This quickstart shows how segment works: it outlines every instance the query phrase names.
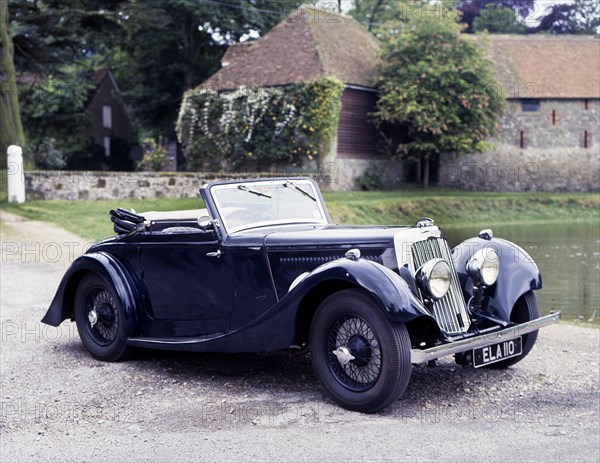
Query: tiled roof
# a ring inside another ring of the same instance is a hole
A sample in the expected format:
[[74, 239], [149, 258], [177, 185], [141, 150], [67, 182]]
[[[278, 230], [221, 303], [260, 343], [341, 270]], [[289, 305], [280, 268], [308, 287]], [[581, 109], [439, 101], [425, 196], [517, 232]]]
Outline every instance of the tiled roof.
[[335, 76], [345, 83], [372, 88], [375, 70], [380, 51], [377, 39], [352, 18], [327, 13], [307, 7], [301, 7], [282, 21], [263, 37], [258, 40], [235, 45], [229, 48], [222, 60], [222, 68], [200, 86], [219, 90], [236, 88], [240, 86], [272, 86], [303, 82], [327, 76]]
[[94, 71], [93, 75], [93, 79], [96, 84], [100, 84], [105, 77], [109, 72], [109, 69], [105, 68], [101, 69]]
[[496, 77], [503, 87], [507, 98], [600, 98], [600, 40], [592, 36], [566, 35], [490, 35], [491, 58], [496, 62]]

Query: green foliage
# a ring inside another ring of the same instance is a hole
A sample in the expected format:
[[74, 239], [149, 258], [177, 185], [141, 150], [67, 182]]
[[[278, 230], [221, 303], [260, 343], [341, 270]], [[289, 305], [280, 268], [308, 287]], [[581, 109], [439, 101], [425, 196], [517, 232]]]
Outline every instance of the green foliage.
[[540, 22], [536, 29], [539, 32], [585, 34], [596, 34], [600, 33], [600, 3], [596, 0], [575, 0], [575, 2], [567, 4], [558, 4], [554, 5], [550, 8], [548, 13]]
[[341, 97], [344, 87], [343, 83], [334, 78], [325, 78], [313, 82], [293, 85], [282, 88], [241, 88], [234, 92], [216, 92], [205, 88], [186, 92], [180, 111], [177, 127], [178, 138], [184, 146], [184, 152], [190, 169], [197, 169], [223, 161], [237, 167], [252, 165], [261, 168], [267, 167], [273, 163], [289, 163], [300, 166], [304, 160], [313, 160], [322, 152], [327, 151], [335, 136], [341, 104]]
[[52, 149], [61, 153], [61, 157], [71, 167], [85, 166], [91, 155], [90, 149], [92, 141], [88, 133], [89, 127], [89, 121], [85, 113], [86, 106], [90, 95], [95, 87], [90, 75], [84, 72], [70, 69], [64, 69], [56, 75], [33, 78], [30, 83], [22, 83], [19, 87], [22, 106], [22, 117], [25, 124], [28, 149], [34, 154], [34, 158], [38, 167], [43, 168], [52, 165], [59, 167], [54, 161], [47, 160], [43, 157], [48, 153], [48, 140], [52, 138]]
[[62, 169], [66, 164], [63, 153], [55, 147], [55, 141], [53, 138], [45, 137], [41, 141], [35, 148], [33, 155], [34, 161], [37, 168], [53, 170], [58, 169]]
[[118, 13], [127, 11], [127, 4], [134, 2], [123, 0], [70, 0], [66, 2], [50, 1], [11, 0], [8, 3], [11, 36], [15, 47], [15, 65], [19, 72], [42, 73], [56, 73], [58, 69], [66, 64], [72, 64], [97, 51], [100, 42], [110, 36], [113, 40], [118, 39], [122, 31], [122, 16]]
[[406, 15], [406, 9], [409, 5], [408, 2], [400, 0], [354, 0], [353, 7], [350, 11], [350, 15], [364, 26], [370, 31], [374, 31], [383, 24], [390, 21], [401, 21]]
[[[60, 165], [59, 158], [67, 159], [69, 167], [80, 165], [83, 159], [92, 157], [91, 143], [83, 106], [89, 95], [90, 85], [89, 79], [81, 74], [86, 62], [98, 51], [100, 42], [119, 39], [123, 17], [118, 13], [126, 10], [126, 1], [108, 0], [72, 0], [68, 2], [47, 1], [11, 0], [0, 2], [0, 35], [2, 42], [2, 64], [0, 68], [0, 127], [1, 131], [0, 150], [5, 151], [5, 126], [9, 126], [13, 135], [9, 136], [25, 148], [24, 153], [27, 161], [31, 153], [41, 166]], [[25, 128], [25, 137], [22, 131], [21, 126]]]
[[133, 115], [142, 128], [151, 131], [155, 136], [171, 135], [184, 92], [199, 85], [219, 69], [221, 58], [229, 45], [256, 34], [264, 34], [290, 11], [303, 2], [284, 0], [254, 0], [250, 2], [226, 2], [187, 0], [145, 0], [134, 5], [134, 12], [127, 24], [127, 37], [119, 47], [112, 47], [111, 64], [116, 77], [124, 91], [124, 98], [133, 111]]
[[348, 13], [370, 31], [380, 38], [396, 30], [399, 24], [403, 24], [420, 21], [423, 17], [430, 16], [440, 22], [458, 22], [461, 14], [452, 8], [456, 2], [455, 0], [441, 0], [437, 1], [425, 0], [354, 0], [353, 7]]
[[407, 141], [398, 146], [398, 154], [411, 158], [420, 158], [427, 160], [434, 154], [445, 152], [467, 153], [481, 151], [488, 147], [486, 139], [495, 132], [497, 122], [505, 103], [499, 84], [495, 81], [492, 62], [487, 59], [485, 47], [481, 42], [461, 33], [461, 25], [450, 21], [438, 21], [433, 17], [425, 16], [419, 20], [398, 26], [399, 33], [387, 36], [384, 42], [383, 63], [378, 71], [377, 83], [380, 95], [375, 116], [380, 123], [400, 124], [405, 129]]
[[[461, 17], [460, 22], [468, 26], [464, 31], [470, 33], [476, 31], [482, 31], [486, 29], [490, 32], [496, 27], [507, 30], [507, 33], [525, 33], [530, 31], [526, 26], [512, 30], [511, 28], [515, 23], [516, 16], [524, 20], [532, 13], [537, 17], [538, 10], [535, 0], [459, 0], [456, 4], [457, 11], [460, 11]], [[475, 29], [475, 21], [480, 18], [479, 25], [479, 29]], [[493, 8], [498, 6], [498, 11]]]
[[472, 27], [475, 32], [480, 32], [487, 31], [491, 33], [505, 33], [510, 34], [519, 33], [523, 33], [527, 30], [526, 26], [518, 22], [515, 11], [510, 8], [507, 8], [500, 5], [489, 3], [473, 21]]
[[[183, 92], [196, 86], [218, 69], [220, 58], [229, 44], [253, 37], [266, 31], [302, 2], [285, 0], [253, 0], [249, 2], [235, 2], [180, 0], [73, 0], [68, 2], [19, 0], [0, 0], [0, 34], [2, 57], [0, 72], [0, 149], [10, 141], [24, 144], [16, 90], [16, 75], [51, 77], [57, 81], [80, 82], [79, 77], [72, 74], [80, 71], [112, 67], [124, 93], [125, 101], [131, 107], [139, 125], [159, 135], [171, 135]], [[24, 124], [31, 139], [29, 144], [35, 149], [45, 136], [56, 139], [56, 148], [61, 150], [69, 160], [69, 167], [84, 164], [86, 160], [95, 164], [112, 162], [95, 153], [85, 155], [82, 147], [88, 145], [85, 124], [73, 125], [62, 120], [72, 108], [58, 104], [68, 102], [68, 98], [51, 100], [45, 114], [50, 114], [50, 106], [57, 111], [56, 125], [44, 124], [43, 130], [35, 126], [42, 118], [41, 113], [31, 118], [33, 110], [25, 109]]]
[[375, 191], [383, 189], [382, 180], [383, 173], [379, 167], [375, 164], [370, 164], [362, 175], [355, 178], [355, 182], [358, 187], [363, 191]]
[[171, 163], [168, 150], [164, 145], [161, 140], [157, 141], [151, 138], [144, 138], [141, 143], [144, 153], [143, 159], [137, 164], [137, 170], [142, 171], [161, 171], [170, 165]]

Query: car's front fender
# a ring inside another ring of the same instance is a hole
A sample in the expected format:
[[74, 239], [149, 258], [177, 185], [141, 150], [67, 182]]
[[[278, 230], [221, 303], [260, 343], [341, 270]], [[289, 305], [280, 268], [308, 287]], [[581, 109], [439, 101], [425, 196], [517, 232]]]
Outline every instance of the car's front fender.
[[127, 270], [121, 262], [113, 256], [104, 252], [96, 252], [83, 255], [75, 260], [68, 269], [61, 282], [54, 298], [42, 322], [57, 327], [63, 320], [74, 317], [74, 309], [75, 295], [81, 279], [88, 273], [95, 273], [103, 277], [111, 283], [120, 299], [126, 316], [130, 318], [131, 324], [135, 331], [140, 326], [138, 322], [138, 307], [140, 307], [139, 296], [133, 276], [133, 272]]
[[311, 272], [290, 291], [289, 296], [293, 297], [299, 294], [308, 294], [316, 287], [326, 285], [330, 282], [345, 282], [349, 285], [362, 289], [370, 296], [380, 309], [384, 311], [392, 321], [405, 323], [420, 317], [427, 317], [433, 321], [432, 317], [412, 291], [410, 287], [398, 274], [378, 263], [364, 259], [353, 260], [349, 259], [340, 259], [320, 266]]
[[466, 263], [475, 252], [487, 247], [492, 248], [499, 257], [499, 274], [496, 283], [486, 290], [488, 300], [486, 309], [489, 314], [509, 322], [513, 306], [522, 295], [531, 290], [541, 289], [542, 285], [541, 275], [537, 266], [529, 254], [516, 244], [503, 239], [493, 238], [489, 240], [478, 238], [467, 239], [452, 250], [453, 261], [459, 277], [463, 291], [467, 300], [473, 295], [473, 281], [466, 272]]

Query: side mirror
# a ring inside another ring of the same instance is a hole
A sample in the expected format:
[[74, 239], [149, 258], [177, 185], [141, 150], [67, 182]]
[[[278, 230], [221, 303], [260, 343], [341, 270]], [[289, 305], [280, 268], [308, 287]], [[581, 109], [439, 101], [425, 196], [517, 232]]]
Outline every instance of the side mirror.
[[209, 217], [203, 216], [198, 218], [197, 222], [199, 226], [203, 231], [214, 230], [215, 221]]

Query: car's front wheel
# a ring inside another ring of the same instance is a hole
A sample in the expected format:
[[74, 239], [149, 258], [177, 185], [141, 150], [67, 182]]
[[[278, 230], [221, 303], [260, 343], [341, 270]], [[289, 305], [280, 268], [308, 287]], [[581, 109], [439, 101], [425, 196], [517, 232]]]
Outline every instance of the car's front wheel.
[[314, 370], [320, 382], [334, 400], [347, 409], [368, 413], [372, 413], [382, 409], [394, 402], [403, 394], [410, 380], [412, 368], [410, 357], [411, 344], [408, 332], [404, 324], [392, 323], [365, 293], [358, 290], [345, 290], [336, 293], [324, 300], [318, 308], [313, 319], [310, 332], [310, 351]]
[[96, 274], [88, 274], [81, 281], [78, 287], [75, 298], [75, 319], [80, 337], [85, 347], [95, 358], [106, 361], [117, 361], [125, 359], [131, 353], [131, 348], [127, 346], [127, 339], [130, 329], [122, 307], [122, 304], [113, 286], [102, 277]]

